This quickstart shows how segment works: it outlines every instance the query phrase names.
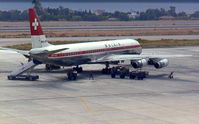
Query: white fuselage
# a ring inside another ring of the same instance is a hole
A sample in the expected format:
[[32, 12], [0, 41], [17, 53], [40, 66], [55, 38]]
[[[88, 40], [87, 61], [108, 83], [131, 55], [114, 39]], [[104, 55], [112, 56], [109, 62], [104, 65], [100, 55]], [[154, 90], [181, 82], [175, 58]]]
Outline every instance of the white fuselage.
[[53, 63], [57, 62], [57, 64], [62, 65], [69, 65], [78, 64], [78, 62], [81, 64], [86, 64], [86, 63], [94, 61], [103, 57], [110, 54], [118, 54], [116, 53], [125, 54], [123, 53], [140, 54], [142, 50], [142, 49], [138, 41], [137, 41], [133, 39], [123, 39], [119, 40], [113, 40], [97, 42], [78, 43], [74, 44], [60, 45], [54, 45], [46, 47], [33, 49], [30, 51], [35, 52], [36, 52], [40, 50], [47, 50], [49, 51], [58, 49], [62, 49], [66, 48], [66, 50], [57, 53], [51, 54], [49, 54], [48, 57], [43, 60], [43, 61]]

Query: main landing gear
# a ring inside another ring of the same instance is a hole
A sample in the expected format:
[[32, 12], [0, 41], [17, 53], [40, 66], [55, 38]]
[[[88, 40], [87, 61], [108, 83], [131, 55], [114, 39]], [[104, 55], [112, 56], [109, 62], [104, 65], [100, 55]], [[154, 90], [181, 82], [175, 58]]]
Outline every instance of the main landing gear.
[[49, 72], [53, 70], [58, 70], [62, 67], [56, 65], [50, 64], [46, 64], [45, 68], [47, 72], [48, 71]]
[[102, 74], [110, 74], [111, 72], [111, 68], [109, 68], [109, 63], [107, 61], [106, 66], [106, 67], [102, 69]]
[[77, 71], [75, 70], [70, 70], [67, 72], [67, 76], [68, 80], [77, 80]]

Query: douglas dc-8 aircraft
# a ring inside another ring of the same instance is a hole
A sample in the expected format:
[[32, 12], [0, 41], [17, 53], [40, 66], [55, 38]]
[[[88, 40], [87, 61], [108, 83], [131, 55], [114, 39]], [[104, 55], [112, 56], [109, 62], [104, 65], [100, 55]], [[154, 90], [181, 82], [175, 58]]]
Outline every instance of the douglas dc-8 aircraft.
[[82, 69], [79, 65], [86, 64], [105, 64], [106, 68], [102, 70], [105, 72], [109, 71], [109, 64], [117, 63], [121, 61], [130, 60], [131, 64], [134, 68], [141, 68], [148, 64], [153, 65], [157, 69], [165, 67], [168, 65], [168, 59], [163, 57], [170, 57], [170, 55], [166, 55], [142, 54], [142, 48], [138, 41], [131, 39], [126, 39], [114, 40], [104, 41], [81, 43], [61, 45], [53, 45], [48, 43], [44, 34], [41, 26], [40, 21], [34, 9], [30, 7], [29, 12], [29, 17], [31, 36], [32, 45], [32, 49], [30, 51], [14, 50], [20, 53], [27, 57], [31, 57], [31, 60], [18, 69], [12, 72], [8, 77], [8, 79], [12, 79], [16, 76], [21, 74], [26, 71], [40, 64], [44, 64], [64, 66], [76, 66], [76, 70], [81, 73]]

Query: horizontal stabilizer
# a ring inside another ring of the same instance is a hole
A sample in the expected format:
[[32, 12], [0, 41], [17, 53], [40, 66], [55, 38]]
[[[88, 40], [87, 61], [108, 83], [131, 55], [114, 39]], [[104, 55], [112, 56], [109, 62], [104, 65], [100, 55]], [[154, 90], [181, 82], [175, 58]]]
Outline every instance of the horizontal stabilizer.
[[7, 50], [16, 52], [21, 54], [28, 58], [30, 57], [29, 51], [23, 50], [19, 50], [10, 48], [6, 48], [0, 47], [0, 50]]
[[48, 49], [39, 48], [37, 49], [32, 49], [30, 52], [31, 55], [45, 55], [46, 54], [47, 55], [52, 54], [63, 51], [69, 49], [69, 48], [53, 49], [52, 50]]

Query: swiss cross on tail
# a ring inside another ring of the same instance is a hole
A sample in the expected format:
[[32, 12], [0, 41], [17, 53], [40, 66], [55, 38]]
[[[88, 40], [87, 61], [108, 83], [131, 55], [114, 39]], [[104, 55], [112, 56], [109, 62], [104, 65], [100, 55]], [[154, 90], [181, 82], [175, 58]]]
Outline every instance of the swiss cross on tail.
[[34, 8], [30, 8], [29, 11], [29, 17], [30, 25], [31, 35], [43, 35], [43, 33], [39, 18], [38, 17]]
[[36, 31], [38, 26], [39, 26], [39, 24], [36, 18], [35, 19], [33, 23], [32, 21], [32, 26], [33, 26], [35, 31]]

